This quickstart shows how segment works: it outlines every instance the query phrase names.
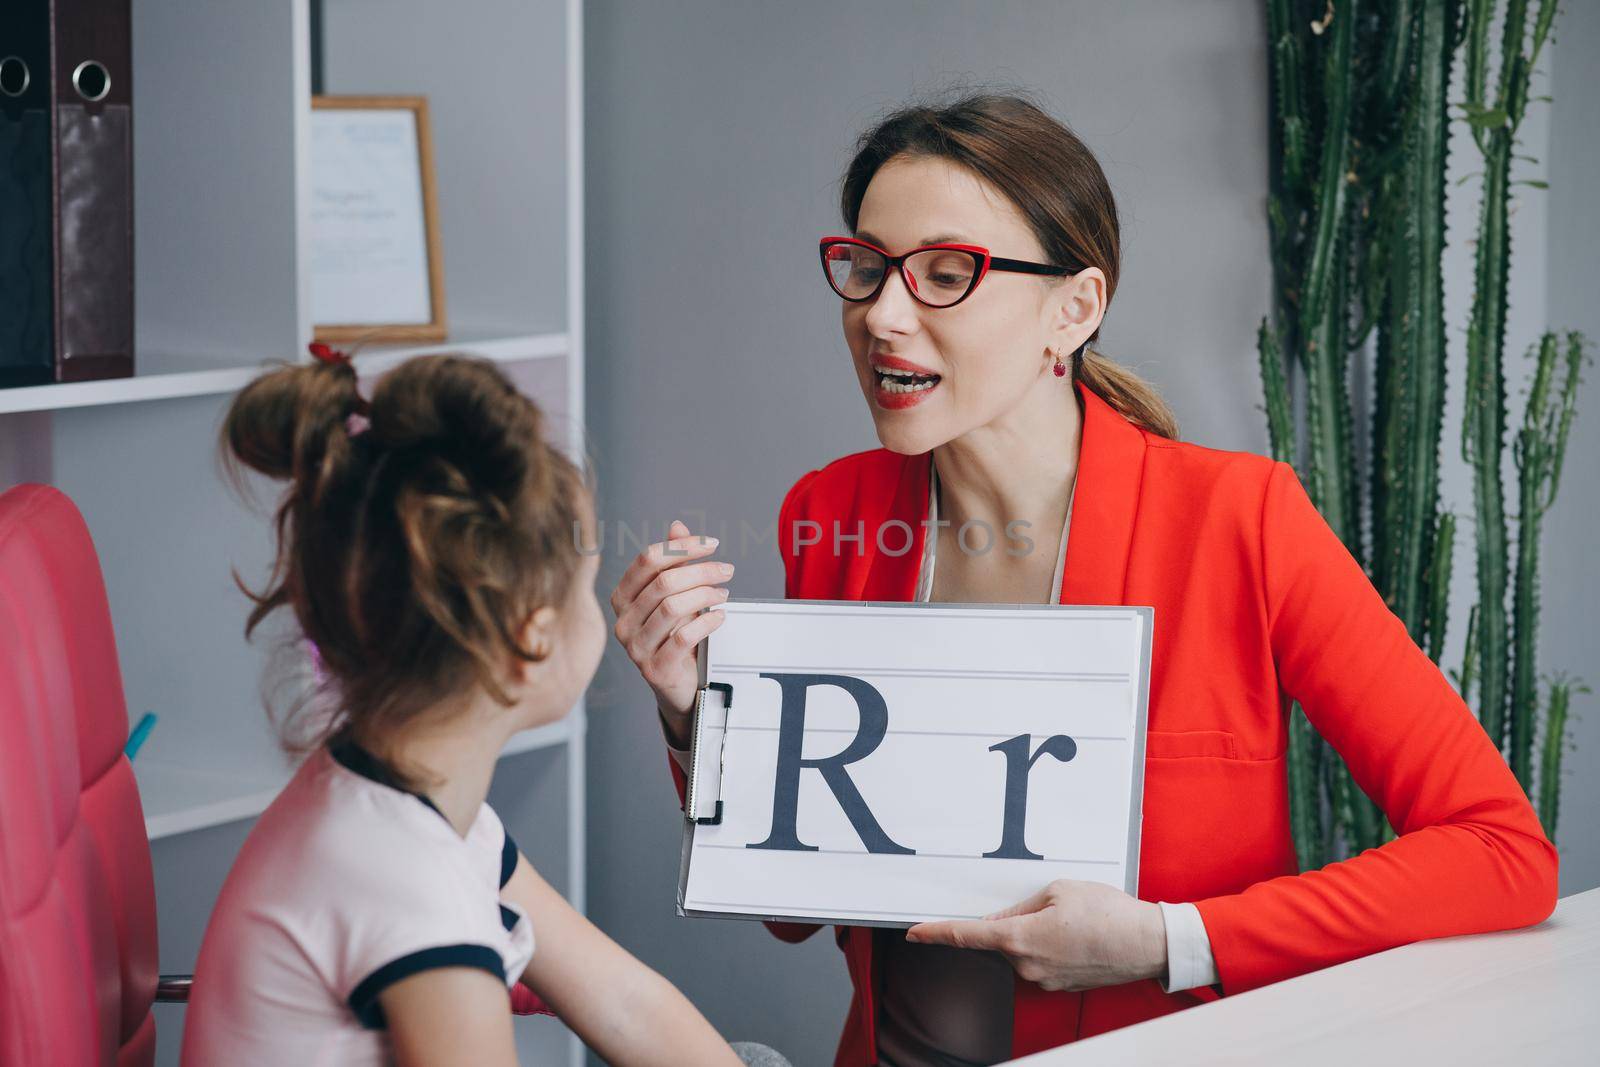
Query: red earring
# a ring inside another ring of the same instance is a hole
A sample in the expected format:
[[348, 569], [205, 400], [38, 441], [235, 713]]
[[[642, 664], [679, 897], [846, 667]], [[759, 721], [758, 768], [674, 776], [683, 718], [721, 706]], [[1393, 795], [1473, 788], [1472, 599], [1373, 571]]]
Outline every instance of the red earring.
[[1061, 359], [1061, 357], [1058, 350], [1055, 355], [1055, 362], [1053, 368], [1054, 375], [1059, 378], [1066, 377], [1067, 369]]

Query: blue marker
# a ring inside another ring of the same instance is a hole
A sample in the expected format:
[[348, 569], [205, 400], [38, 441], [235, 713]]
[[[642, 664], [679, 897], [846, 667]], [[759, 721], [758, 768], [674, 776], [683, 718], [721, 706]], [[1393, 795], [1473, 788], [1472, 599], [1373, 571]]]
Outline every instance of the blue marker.
[[135, 756], [146, 740], [154, 726], [157, 719], [156, 713], [146, 712], [132, 730], [125, 746], [125, 753], [130, 760]]

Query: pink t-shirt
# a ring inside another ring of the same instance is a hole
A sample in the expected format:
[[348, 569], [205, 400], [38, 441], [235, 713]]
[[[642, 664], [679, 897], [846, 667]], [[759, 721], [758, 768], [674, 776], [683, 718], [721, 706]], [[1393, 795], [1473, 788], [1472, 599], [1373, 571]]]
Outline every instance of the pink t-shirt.
[[347, 744], [314, 752], [258, 821], [230, 872], [208, 925], [187, 1013], [182, 1062], [197, 1067], [380, 1065], [393, 1062], [378, 994], [407, 976], [433, 968], [463, 966], [484, 968], [511, 986], [519, 980], [535, 949], [529, 917], [499, 896], [516, 865], [518, 851], [490, 806], [483, 804], [464, 839], [425, 797], [402, 789], [360, 748]]

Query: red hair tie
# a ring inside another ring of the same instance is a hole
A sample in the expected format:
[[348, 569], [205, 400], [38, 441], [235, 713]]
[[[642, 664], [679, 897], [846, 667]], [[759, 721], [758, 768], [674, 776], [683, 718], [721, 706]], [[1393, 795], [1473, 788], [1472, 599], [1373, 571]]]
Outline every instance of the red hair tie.
[[[351, 356], [346, 352], [321, 342], [311, 342], [308, 347], [310, 354], [319, 361], [328, 364], [349, 366], [353, 368]], [[368, 427], [369, 423], [366, 417], [370, 411], [370, 407], [366, 399], [357, 394], [352, 406], [352, 413], [347, 420], [347, 431], [353, 436], [360, 434]]]
[[319, 361], [330, 364], [338, 364], [351, 365], [351, 358], [348, 353], [321, 342], [311, 342], [308, 347], [311, 355]]

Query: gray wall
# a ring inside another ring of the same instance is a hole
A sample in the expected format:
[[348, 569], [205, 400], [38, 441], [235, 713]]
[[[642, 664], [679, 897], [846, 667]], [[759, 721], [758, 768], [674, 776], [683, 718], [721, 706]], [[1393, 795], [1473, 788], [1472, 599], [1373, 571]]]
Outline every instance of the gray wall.
[[[1600, 4], [1563, 4], [1557, 27], [1557, 43], [1550, 63], [1553, 98], [1550, 120], [1547, 269], [1547, 314], [1551, 328], [1582, 330], [1593, 343], [1600, 344], [1600, 271], [1600, 205], [1593, 194], [1600, 167], [1600, 67], [1591, 60], [1600, 48]], [[1568, 461], [1557, 505], [1549, 516], [1544, 546], [1541, 663], [1545, 670], [1562, 669], [1585, 678], [1589, 685], [1600, 689], [1600, 660], [1593, 613], [1600, 602], [1600, 564], [1596, 558], [1593, 517], [1600, 512], [1600, 482], [1594, 461], [1600, 454], [1600, 394], [1592, 365], [1578, 398], [1579, 415], [1572, 432]], [[1600, 832], [1593, 823], [1600, 802], [1600, 703], [1593, 693], [1574, 696], [1574, 746], [1568, 753], [1559, 837], [1563, 848], [1562, 893], [1569, 894], [1600, 885]]]
[[[804, 471], [876, 442], [839, 332], [837, 303], [818, 279], [813, 239], [838, 228], [836, 181], [854, 135], [888, 105], [959, 80], [1030, 86], [1097, 152], [1119, 199], [1125, 238], [1124, 276], [1103, 330], [1104, 350], [1151, 377], [1177, 409], [1187, 439], [1227, 449], [1266, 450], [1253, 336], [1270, 292], [1264, 219], [1266, 76], [1259, 0], [1145, 0], [1139, 4], [934, 2], [680, 3], [616, 0], [589, 4], [587, 22], [589, 424], [607, 519], [660, 534], [675, 515], [724, 539], [722, 556], [737, 562], [736, 596], [781, 596], [781, 569], [772, 542], [740, 537], [741, 523], [767, 530], [784, 491]], [[847, 977], [830, 937], [787, 947], [751, 923], [677, 919], [671, 912], [681, 826], [647, 689], [613, 645], [590, 696], [589, 905], [598, 924], [684, 989], [724, 1033], [770, 1041], [803, 1065], [828, 1062], [847, 999]], [[1557, 69], [1556, 110], [1530, 117], [1521, 150], [1542, 158], [1553, 121], [1549, 321], [1600, 333], [1592, 281], [1600, 218], [1581, 190], [1600, 162], [1595, 73], [1572, 58]], [[1597, 571], [1579, 520], [1595, 506], [1595, 470], [1578, 458], [1549, 526], [1543, 663], [1586, 671], [1595, 641], [1578, 623], [1579, 606], [1596, 602]], [[1545, 202], [1523, 191], [1515, 221], [1512, 352], [1519, 352], [1546, 320]], [[1595, 723], [1586, 721], [1569, 768], [1564, 893], [1600, 884], [1600, 856], [1585, 818], [1600, 794]], [[1458, 347], [1470, 292], [1471, 185], [1453, 200], [1447, 310]], [[1599, 44], [1594, 6], [1570, 5], [1558, 54], [1581, 58]], [[1594, 455], [1600, 415], [1590, 387], [1573, 453]], [[602, 581], [608, 590], [634, 550], [610, 529]], [[1471, 593], [1471, 555], [1460, 561], [1456, 618], [1464, 620]], [[1448, 506], [1470, 509], [1470, 483], [1454, 475], [1444, 482]], [[1451, 166], [1476, 170], [1459, 142]]]

